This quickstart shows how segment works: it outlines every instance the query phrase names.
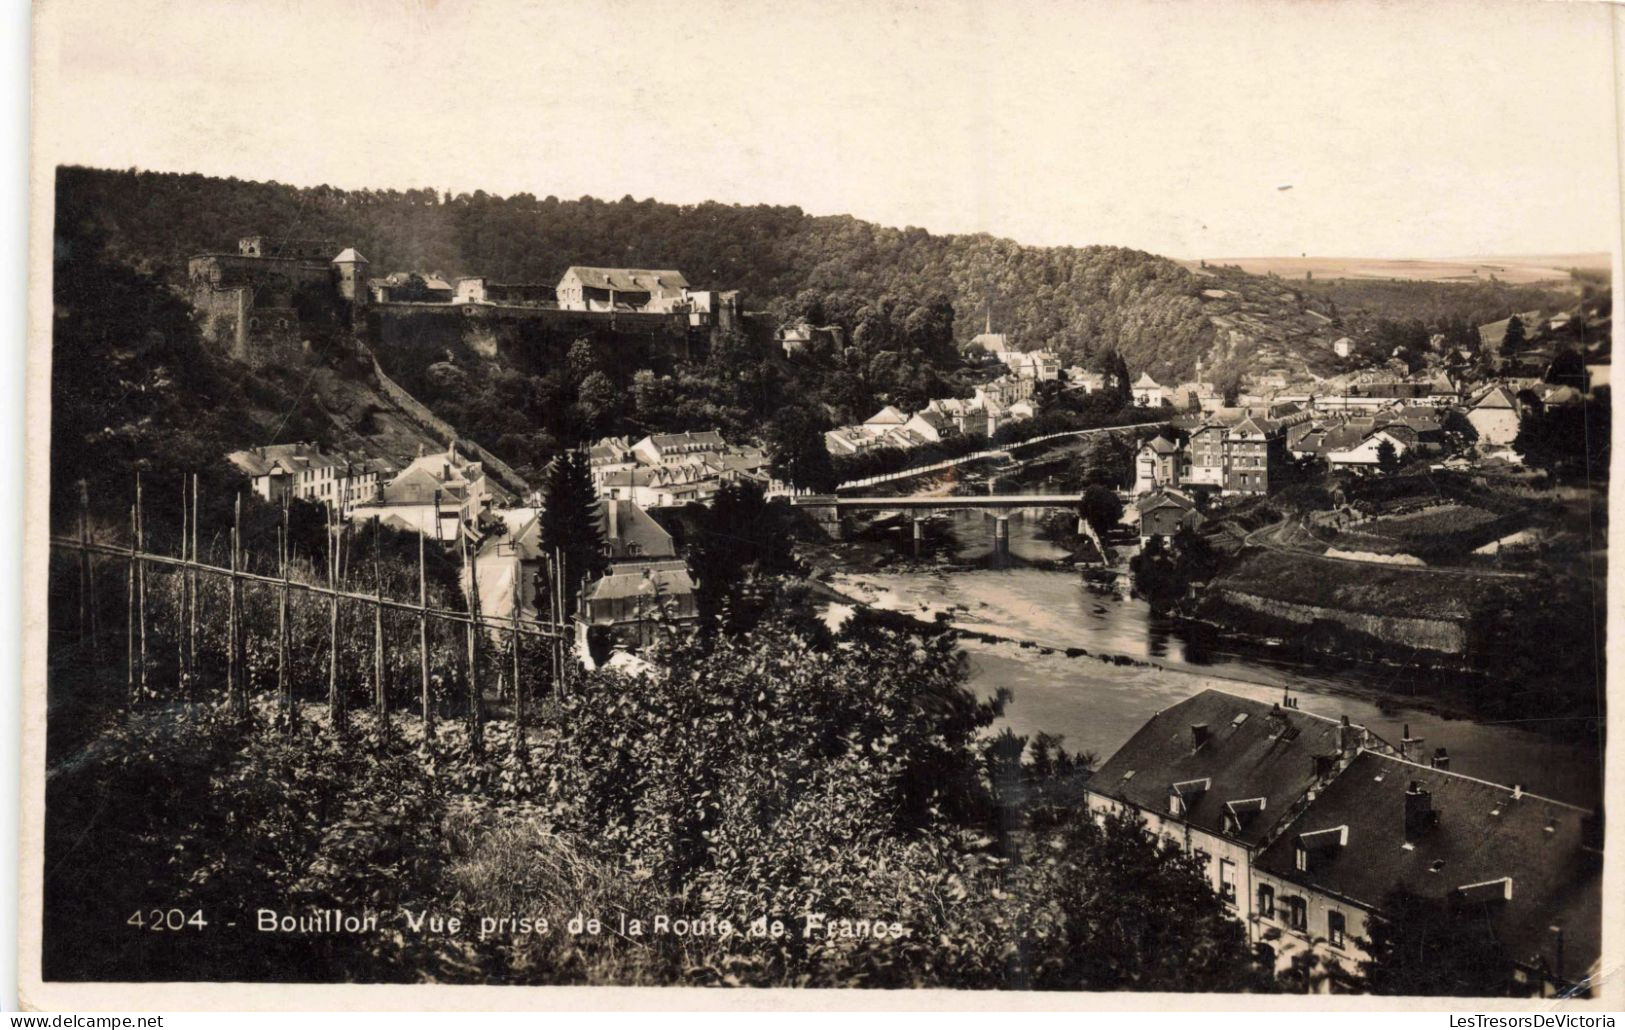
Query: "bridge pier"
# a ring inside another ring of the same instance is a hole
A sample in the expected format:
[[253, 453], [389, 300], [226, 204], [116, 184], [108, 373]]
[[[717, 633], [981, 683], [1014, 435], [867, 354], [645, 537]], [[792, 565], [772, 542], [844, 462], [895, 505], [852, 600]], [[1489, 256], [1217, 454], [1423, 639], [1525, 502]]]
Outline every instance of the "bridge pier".
[[805, 511], [808, 515], [830, 539], [838, 541], [844, 539], [844, 528], [836, 498], [831, 495], [813, 495], [792, 499], [792, 505]]
[[924, 519], [915, 516], [912, 520], [912, 533], [913, 555], [917, 558], [921, 555], [924, 543]]
[[1008, 538], [1009, 534], [1009, 517], [1005, 515], [999, 515], [995, 517], [993, 529], [993, 553], [995, 557], [1006, 557], [1009, 552]]

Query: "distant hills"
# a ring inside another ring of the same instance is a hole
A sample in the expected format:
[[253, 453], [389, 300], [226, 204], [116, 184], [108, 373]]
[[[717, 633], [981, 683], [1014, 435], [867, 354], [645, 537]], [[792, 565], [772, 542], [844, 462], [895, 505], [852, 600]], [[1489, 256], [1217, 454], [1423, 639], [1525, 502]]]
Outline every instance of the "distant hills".
[[[1607, 271], [1611, 266], [1611, 256], [1604, 252], [1551, 255], [1497, 256], [1464, 257], [1422, 260], [1326, 257], [1247, 257], [1210, 259], [1205, 264], [1233, 266], [1254, 275], [1274, 275], [1290, 279], [1304, 279], [1307, 274], [1317, 278], [1398, 280], [1464, 283], [1487, 282], [1493, 278], [1507, 284], [1568, 282], [1572, 270]], [[1186, 268], [1199, 268], [1202, 262], [1181, 261]]]

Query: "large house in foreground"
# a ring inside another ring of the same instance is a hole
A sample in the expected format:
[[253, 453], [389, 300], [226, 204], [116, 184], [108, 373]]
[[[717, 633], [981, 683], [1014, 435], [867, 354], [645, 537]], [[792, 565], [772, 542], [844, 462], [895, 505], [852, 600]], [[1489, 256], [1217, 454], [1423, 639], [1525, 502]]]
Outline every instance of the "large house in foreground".
[[1601, 828], [1587, 811], [1523, 791], [1364, 750], [1256, 860], [1253, 904], [1262, 939], [1271, 940], [1278, 953], [1311, 952], [1354, 973], [1366, 956], [1359, 943], [1368, 937], [1368, 922], [1395, 888], [1474, 914], [1513, 962], [1512, 977], [1530, 993], [1550, 994], [1589, 980], [1600, 954]]
[[1132, 812], [1169, 845], [1198, 857], [1210, 885], [1245, 928], [1250, 942], [1271, 948], [1279, 970], [1306, 953], [1355, 974], [1366, 957], [1360, 943], [1395, 888], [1471, 911], [1504, 948], [1510, 961], [1508, 979], [1532, 994], [1584, 989], [1600, 956], [1601, 888], [1600, 823], [1586, 810], [1452, 772], [1443, 752], [1421, 765], [1361, 726], [1208, 689], [1155, 715], [1096, 772], [1086, 785], [1086, 806], [1098, 818], [1112, 812]]
[[1300, 810], [1310, 792], [1328, 782], [1352, 760], [1367, 738], [1363, 728], [1282, 706], [1268, 704], [1208, 689], [1155, 715], [1088, 780], [1085, 804], [1092, 813], [1131, 811], [1145, 819], [1151, 831], [1172, 845], [1198, 856], [1204, 863], [1209, 883], [1252, 932], [1250, 905], [1256, 857]]

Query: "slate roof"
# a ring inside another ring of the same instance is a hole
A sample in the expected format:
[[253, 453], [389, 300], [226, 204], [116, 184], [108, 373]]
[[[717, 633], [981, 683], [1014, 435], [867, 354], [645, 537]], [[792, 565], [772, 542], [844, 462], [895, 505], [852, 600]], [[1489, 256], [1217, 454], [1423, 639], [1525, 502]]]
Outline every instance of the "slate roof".
[[584, 595], [588, 601], [620, 599], [642, 596], [652, 598], [658, 594], [674, 597], [693, 593], [695, 584], [685, 564], [680, 560], [651, 562], [638, 565], [618, 567], [616, 571], [597, 580], [587, 587]]
[[1162, 488], [1142, 499], [1136, 506], [1141, 515], [1160, 508], [1169, 507], [1174, 507], [1184, 511], [1195, 511], [1195, 501], [1188, 496], [1178, 491], [1166, 488]]
[[1150, 447], [1155, 453], [1163, 455], [1177, 453], [1180, 446], [1174, 441], [1159, 434], [1147, 442], [1146, 446]]
[[1336, 426], [1327, 430], [1319, 448], [1322, 452], [1339, 452], [1351, 450], [1364, 441], [1370, 430], [1365, 426], [1345, 424]]
[[726, 443], [715, 429], [696, 433], [692, 432], [673, 434], [652, 434], [646, 438], [658, 451], [664, 451], [668, 449], [696, 445], [719, 449], [724, 448]]
[[1474, 406], [1475, 410], [1480, 408], [1493, 409], [1505, 409], [1516, 410], [1516, 402], [1504, 386], [1497, 385], [1487, 393]]
[[343, 250], [338, 256], [333, 259], [333, 263], [371, 263], [354, 248], [350, 247]]
[[[597, 503], [598, 521], [612, 562], [633, 559], [643, 560], [675, 557], [673, 538], [656, 521], [630, 500], [620, 499], [600, 499]], [[523, 560], [536, 560], [541, 556], [539, 512], [530, 515], [512, 535], [512, 545]], [[608, 530], [610, 517], [616, 518], [616, 531], [613, 538]]]
[[864, 422], [868, 425], [901, 425], [907, 422], [909, 417], [893, 405], [887, 405]]
[[1280, 427], [1274, 420], [1256, 416], [1250, 416], [1231, 427], [1231, 431], [1239, 435], [1244, 434], [1254, 434], [1264, 437], [1268, 437], [1277, 433]]
[[1393, 440], [1409, 447], [1414, 446], [1420, 441], [1420, 435], [1416, 430], [1403, 423], [1393, 423], [1382, 427], [1377, 433], [1386, 434]]
[[[598, 525], [604, 536], [604, 543], [608, 544], [611, 559], [620, 560], [632, 557], [675, 557], [678, 552], [665, 528], [629, 500], [599, 500], [598, 505]], [[613, 537], [609, 533], [609, 520], [612, 514], [617, 523]]]
[[292, 472], [333, 467], [346, 464], [343, 459], [328, 455], [311, 445], [301, 443], [272, 445], [233, 452], [227, 455], [227, 460], [240, 470], [252, 477], [265, 476], [278, 467], [287, 472]]
[[[1156, 714], [1094, 774], [1087, 789], [1168, 816], [1170, 789], [1177, 783], [1208, 779], [1209, 787], [1198, 796], [1186, 796], [1183, 820], [1200, 829], [1234, 839], [1249, 847], [1258, 846], [1299, 799], [1318, 782], [1315, 757], [1339, 754], [1344, 732], [1338, 721], [1209, 689]], [[1239, 825], [1226, 826], [1229, 803], [1264, 798], [1262, 812], [1243, 814]], [[1193, 726], [1207, 726], [1208, 738], [1197, 747]], [[1363, 737], [1361, 728], [1351, 726], [1351, 737]]]
[[927, 437], [905, 427], [894, 427], [881, 435], [878, 439], [881, 444], [905, 449], [910, 449], [925, 445], [931, 442]]
[[620, 292], [644, 292], [670, 295], [679, 293], [689, 285], [681, 273], [671, 269], [659, 270], [624, 268], [608, 268], [585, 266], [571, 266], [565, 273], [566, 278], [573, 274], [586, 288], [613, 289]]
[[[1258, 856], [1257, 868], [1323, 892], [1378, 910], [1389, 891], [1399, 886], [1425, 898], [1448, 899], [1463, 886], [1480, 885], [1467, 896], [1485, 893], [1482, 885], [1510, 876], [1510, 898], [1491, 902], [1486, 908], [1495, 934], [1514, 960], [1534, 965], [1555, 952], [1554, 924], [1563, 926], [1564, 974], [1574, 979], [1596, 961], [1601, 944], [1601, 857], [1585, 846], [1584, 810], [1527, 793], [1514, 800], [1514, 789], [1365, 750], [1309, 805], [1287, 831]], [[1311, 856], [1308, 871], [1298, 872], [1295, 852], [1298, 835], [1346, 825], [1347, 845]], [[1435, 822], [1407, 842], [1404, 795], [1413, 782], [1430, 793]]]

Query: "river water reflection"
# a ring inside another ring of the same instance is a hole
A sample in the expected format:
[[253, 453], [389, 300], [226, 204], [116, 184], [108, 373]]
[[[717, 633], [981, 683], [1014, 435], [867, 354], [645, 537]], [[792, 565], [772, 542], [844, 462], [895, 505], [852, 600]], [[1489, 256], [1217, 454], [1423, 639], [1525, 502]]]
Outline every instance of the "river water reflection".
[[[1522, 726], [1446, 717], [1421, 707], [1417, 697], [1426, 692], [1414, 673], [1329, 660], [1319, 664], [1273, 655], [1265, 648], [1229, 645], [1197, 627], [1153, 615], [1141, 600], [1086, 589], [1077, 573], [1024, 566], [1019, 562], [1064, 557], [1064, 551], [1036, 535], [1036, 522], [1016, 514], [1009, 522], [1009, 546], [1015, 567], [951, 572], [885, 572], [837, 576], [832, 585], [872, 605], [928, 617], [944, 611], [956, 627], [1010, 639], [1010, 644], [964, 640], [973, 688], [985, 697], [1002, 685], [1015, 695], [1005, 720], [1017, 733], [1062, 733], [1068, 748], [1107, 757], [1155, 712], [1210, 686], [1270, 702], [1290, 691], [1303, 710], [1334, 717], [1344, 714], [1396, 745], [1406, 729], [1423, 744], [1414, 754], [1448, 748], [1452, 770], [1584, 806], [1600, 799], [1600, 760], [1592, 723], [1576, 721], [1539, 734]], [[986, 561], [992, 550], [992, 517], [980, 512], [959, 512], [950, 519], [952, 553], [961, 561]], [[1084, 648], [1094, 655], [1125, 655], [1158, 664], [1158, 669], [1119, 666], [1091, 657], [1067, 657], [1064, 648]], [[1014, 640], [1057, 649], [1048, 654]]]

